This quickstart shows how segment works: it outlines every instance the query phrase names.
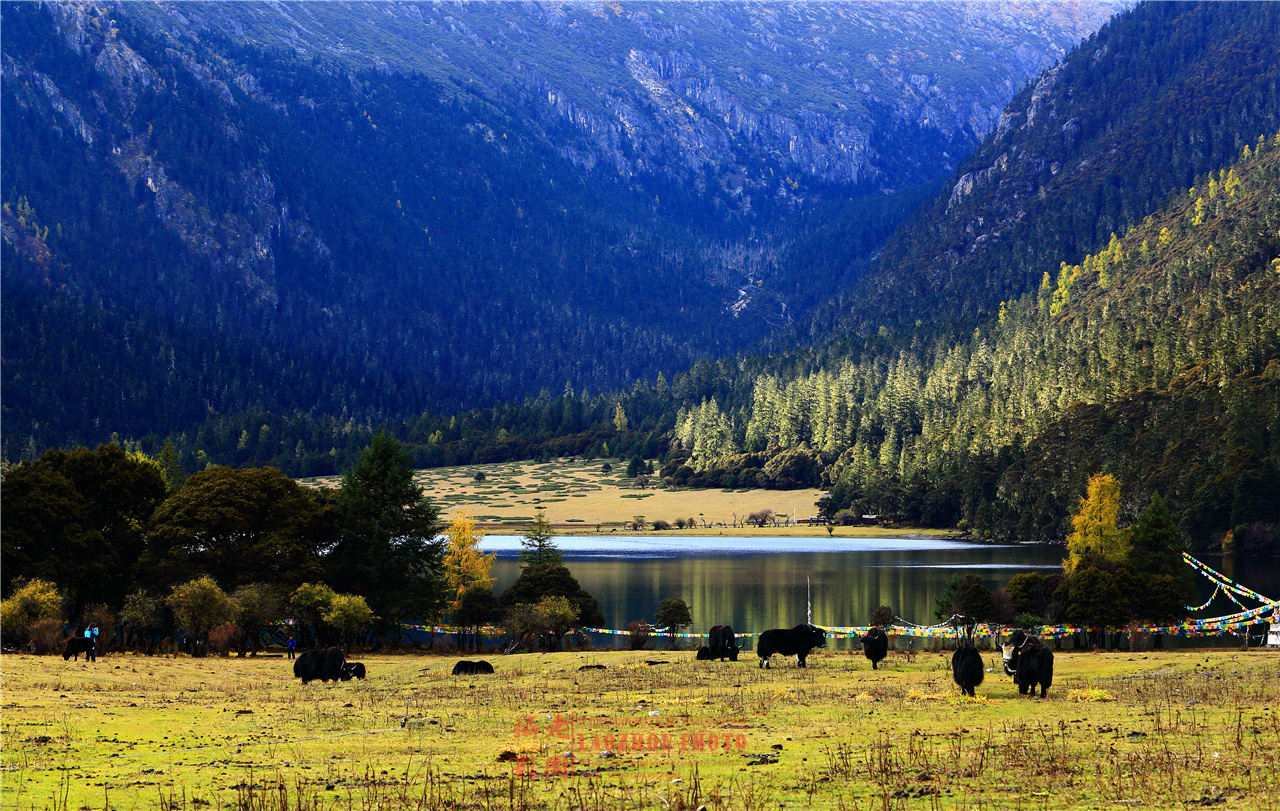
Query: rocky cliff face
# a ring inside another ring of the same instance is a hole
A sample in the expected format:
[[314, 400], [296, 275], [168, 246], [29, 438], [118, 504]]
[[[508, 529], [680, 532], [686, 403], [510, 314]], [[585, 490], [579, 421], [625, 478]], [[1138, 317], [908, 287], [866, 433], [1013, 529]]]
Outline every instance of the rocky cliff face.
[[700, 188], [749, 210], [751, 194], [798, 202], [814, 184], [867, 185], [885, 191], [919, 179], [902, 177], [900, 151], [928, 149], [920, 144], [877, 142], [876, 134], [894, 126], [929, 132], [944, 147], [922, 159], [931, 172], [950, 167], [998, 122], [1003, 105], [1026, 80], [1056, 61], [1125, 4], [1111, 1], [1087, 4], [914, 2], [852, 3], [378, 3], [121, 5], [112, 10], [164, 29], [185, 45], [210, 36], [289, 49], [300, 57], [388, 71], [412, 71], [474, 87], [516, 106], [550, 132], [567, 123], [574, 134], [560, 145], [563, 154], [585, 167], [607, 165], [623, 177], [651, 174], [689, 180], [711, 172], [715, 181]]

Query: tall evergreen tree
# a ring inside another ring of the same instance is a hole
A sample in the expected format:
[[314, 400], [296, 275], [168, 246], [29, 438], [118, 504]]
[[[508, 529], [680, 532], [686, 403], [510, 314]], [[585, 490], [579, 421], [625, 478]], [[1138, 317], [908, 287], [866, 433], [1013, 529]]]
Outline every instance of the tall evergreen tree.
[[365, 596], [383, 631], [397, 631], [403, 620], [438, 617], [447, 595], [442, 569], [443, 541], [439, 539], [439, 510], [424, 495], [421, 487], [414, 483], [410, 458], [400, 443], [385, 433], [376, 434], [355, 465], [344, 474], [337, 502], [340, 526], [339, 541], [328, 559], [329, 580], [338, 590]]

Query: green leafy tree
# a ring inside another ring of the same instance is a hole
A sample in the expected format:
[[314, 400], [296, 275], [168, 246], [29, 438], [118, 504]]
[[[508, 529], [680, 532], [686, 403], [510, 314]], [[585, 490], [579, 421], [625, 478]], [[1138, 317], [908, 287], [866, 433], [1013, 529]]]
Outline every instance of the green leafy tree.
[[163, 629], [165, 620], [165, 605], [163, 600], [144, 590], [137, 590], [127, 595], [119, 615], [119, 619], [124, 629], [126, 644], [131, 638], [136, 649], [137, 640], [141, 638], [145, 645], [145, 654], [150, 655], [154, 644], [156, 633]]
[[325, 492], [301, 486], [275, 468], [234, 469], [216, 465], [194, 475], [155, 512], [148, 538], [148, 549], [140, 564], [155, 582], [176, 583], [206, 574], [231, 587], [264, 580], [287, 592], [324, 574], [320, 552], [330, 546], [336, 537], [336, 515]]
[[1136, 618], [1160, 622], [1171, 622], [1186, 617], [1186, 605], [1193, 592], [1192, 572], [1181, 556], [1182, 544], [1180, 533], [1164, 501], [1156, 493], [1132, 529], [1129, 562], [1138, 584], [1134, 594], [1134, 611]]
[[578, 611], [578, 618], [582, 625], [596, 627], [605, 623], [595, 598], [585, 591], [563, 563], [542, 563], [525, 565], [514, 583], [503, 592], [499, 599], [501, 606], [508, 607], [521, 603], [536, 605], [544, 596], [561, 596], [567, 598]]
[[579, 608], [566, 597], [558, 595], [546, 595], [535, 606], [535, 619], [539, 630], [546, 635], [551, 644], [547, 646], [552, 650], [558, 650], [563, 636], [578, 622]]
[[375, 435], [354, 466], [343, 477], [337, 504], [340, 520], [339, 542], [328, 558], [329, 582], [341, 591], [365, 596], [383, 632], [399, 633], [400, 623], [408, 619], [432, 619], [440, 615], [447, 597], [442, 569], [443, 543], [439, 538], [439, 510], [424, 495], [421, 487], [414, 483], [410, 458], [400, 443], [385, 433]]
[[283, 619], [283, 604], [277, 591], [271, 586], [265, 583], [250, 583], [237, 588], [231, 595], [236, 605], [236, 623], [243, 633], [249, 646], [251, 655], [255, 655], [262, 647], [262, 635], [272, 625]]
[[335, 596], [323, 616], [325, 622], [340, 632], [346, 651], [350, 652], [350, 643], [353, 636], [362, 629], [367, 628], [373, 621], [375, 617], [366, 600], [360, 595], [339, 594]]
[[189, 652], [195, 656], [204, 656], [207, 652], [210, 631], [217, 626], [232, 622], [236, 614], [236, 604], [217, 584], [212, 577], [204, 576], [174, 587], [166, 601], [173, 613], [176, 624], [184, 632]]
[[887, 605], [880, 605], [872, 614], [870, 618], [870, 626], [887, 627], [892, 626], [894, 619], [894, 613], [892, 607]]
[[544, 510], [539, 509], [535, 514], [533, 523], [525, 533], [521, 541], [522, 548], [519, 554], [519, 561], [524, 565], [562, 564], [562, 554], [555, 544], [553, 532]]
[[125, 453], [118, 445], [112, 444], [90, 449], [81, 447], [71, 451], [50, 450], [31, 462], [20, 463], [8, 471], [0, 484], [4, 515], [0, 528], [4, 582], [11, 585], [16, 578], [38, 578], [58, 583], [68, 598], [82, 605], [94, 603], [120, 605], [130, 589], [133, 571], [146, 546], [145, 528], [167, 492], [157, 464]]
[[[1135, 583], [1126, 569], [1110, 571], [1093, 564], [1086, 564], [1076, 570], [1064, 583], [1066, 616], [1069, 621], [1091, 628], [1123, 627], [1132, 619], [1131, 596]], [[1091, 638], [1096, 645], [1097, 637], [1095, 633]]]
[[476, 643], [478, 648], [480, 643], [479, 628], [491, 622], [497, 617], [499, 606], [497, 598], [494, 594], [491, 587], [472, 584], [462, 595], [455, 613], [456, 622], [462, 628], [476, 629]]
[[299, 644], [317, 648], [325, 638], [324, 617], [331, 607], [338, 594], [324, 583], [304, 583], [295, 590], [290, 597], [288, 608], [298, 626]]
[[[676, 634], [680, 633], [682, 628], [686, 628], [691, 625], [693, 621], [689, 607], [683, 599], [677, 598], [668, 598], [661, 602], [655, 616], [655, 624], [659, 627], [667, 629], [669, 633]], [[670, 640], [674, 643], [674, 635]]]

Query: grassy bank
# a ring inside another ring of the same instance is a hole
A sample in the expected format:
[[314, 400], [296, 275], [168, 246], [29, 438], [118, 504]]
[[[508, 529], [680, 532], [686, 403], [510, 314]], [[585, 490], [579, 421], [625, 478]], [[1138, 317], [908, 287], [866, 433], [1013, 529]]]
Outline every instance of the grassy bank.
[[1080, 808], [1112, 806], [1171, 808], [1205, 805], [1254, 809], [1280, 808], [1280, 651], [1060, 652], [1049, 700], [1020, 698], [1007, 678], [992, 671], [975, 699], [961, 699], [949, 676], [949, 653], [895, 654], [877, 672], [857, 653], [816, 652], [806, 670], [776, 658], [770, 671], [753, 663], [696, 663], [688, 652], [608, 652], [491, 656], [495, 675], [455, 678], [448, 674], [456, 659], [419, 656], [360, 656], [371, 676], [364, 682], [300, 685], [283, 658], [191, 660], [115, 655], [87, 665], [54, 657], [2, 656], [4, 809], [250, 808], [254, 809], [547, 808]]
[[[558, 531], [577, 533], [619, 531], [639, 515], [648, 523], [661, 519], [674, 525], [677, 519], [696, 521], [700, 529], [683, 531], [689, 534], [715, 534], [744, 521], [749, 514], [768, 509], [780, 516], [803, 518], [816, 513], [815, 503], [825, 491], [808, 489], [786, 491], [751, 489], [668, 489], [652, 486], [641, 488], [625, 475], [626, 460], [519, 462], [418, 470], [414, 477], [430, 498], [444, 508], [445, 517], [458, 508], [468, 509], [480, 525], [491, 531], [519, 530], [528, 525], [537, 510], [542, 509]], [[797, 533], [825, 535], [825, 528], [771, 528], [762, 534], [777, 535]], [[336, 487], [341, 480], [336, 476], [301, 480], [316, 487]], [[613, 467], [608, 474], [602, 470], [606, 461]], [[476, 481], [476, 474], [483, 474], [483, 481]], [[848, 534], [854, 528], [837, 530]]]

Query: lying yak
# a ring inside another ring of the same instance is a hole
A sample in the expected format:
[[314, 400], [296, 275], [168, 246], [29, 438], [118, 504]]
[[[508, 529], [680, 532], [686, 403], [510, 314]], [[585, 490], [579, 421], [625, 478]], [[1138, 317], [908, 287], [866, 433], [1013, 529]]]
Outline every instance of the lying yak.
[[976, 696], [975, 688], [981, 684], [984, 678], [984, 671], [980, 652], [970, 643], [966, 642], [959, 647], [954, 654], [952, 662], [954, 680], [965, 695]]
[[861, 638], [864, 655], [872, 663], [873, 669], [878, 669], [878, 662], [886, 658], [887, 654], [889, 641], [887, 633], [881, 627], [872, 627]]
[[95, 649], [95, 642], [92, 638], [81, 636], [75, 636], [68, 639], [62, 655], [65, 660], [69, 660], [73, 655], [78, 662], [80, 653], [84, 653], [86, 657], [86, 661], [92, 661], [96, 662]]
[[712, 627], [709, 632], [709, 646], [711, 653], [711, 658], [723, 661], [727, 658], [731, 661], [737, 662], [740, 649], [736, 641], [736, 636], [732, 627], [728, 625], [718, 625]]
[[342, 649], [337, 646], [306, 651], [296, 658], [293, 670], [295, 677], [300, 678], [304, 685], [313, 680], [328, 681], [345, 681], [351, 679], [351, 674], [347, 667]]
[[1036, 695], [1036, 686], [1040, 685], [1040, 698], [1046, 697], [1047, 689], [1051, 686], [1053, 675], [1053, 652], [1041, 643], [1037, 637], [1031, 636], [1020, 629], [1011, 634], [1009, 644], [1002, 645], [1005, 672], [1012, 677], [1021, 694]]
[[484, 660], [471, 661], [467, 660], [462, 660], [456, 663], [452, 671], [452, 676], [465, 675], [494, 674], [494, 669], [491, 664]]
[[798, 625], [790, 629], [773, 629], [762, 632], [757, 643], [757, 652], [760, 667], [769, 667], [771, 656], [776, 653], [785, 656], [796, 655], [798, 667], [806, 667], [806, 657], [814, 647], [826, 647], [825, 632], [821, 629], [811, 625]]
[[709, 661], [714, 659], [711, 647], [705, 645], [698, 648], [695, 657], [697, 661]]

